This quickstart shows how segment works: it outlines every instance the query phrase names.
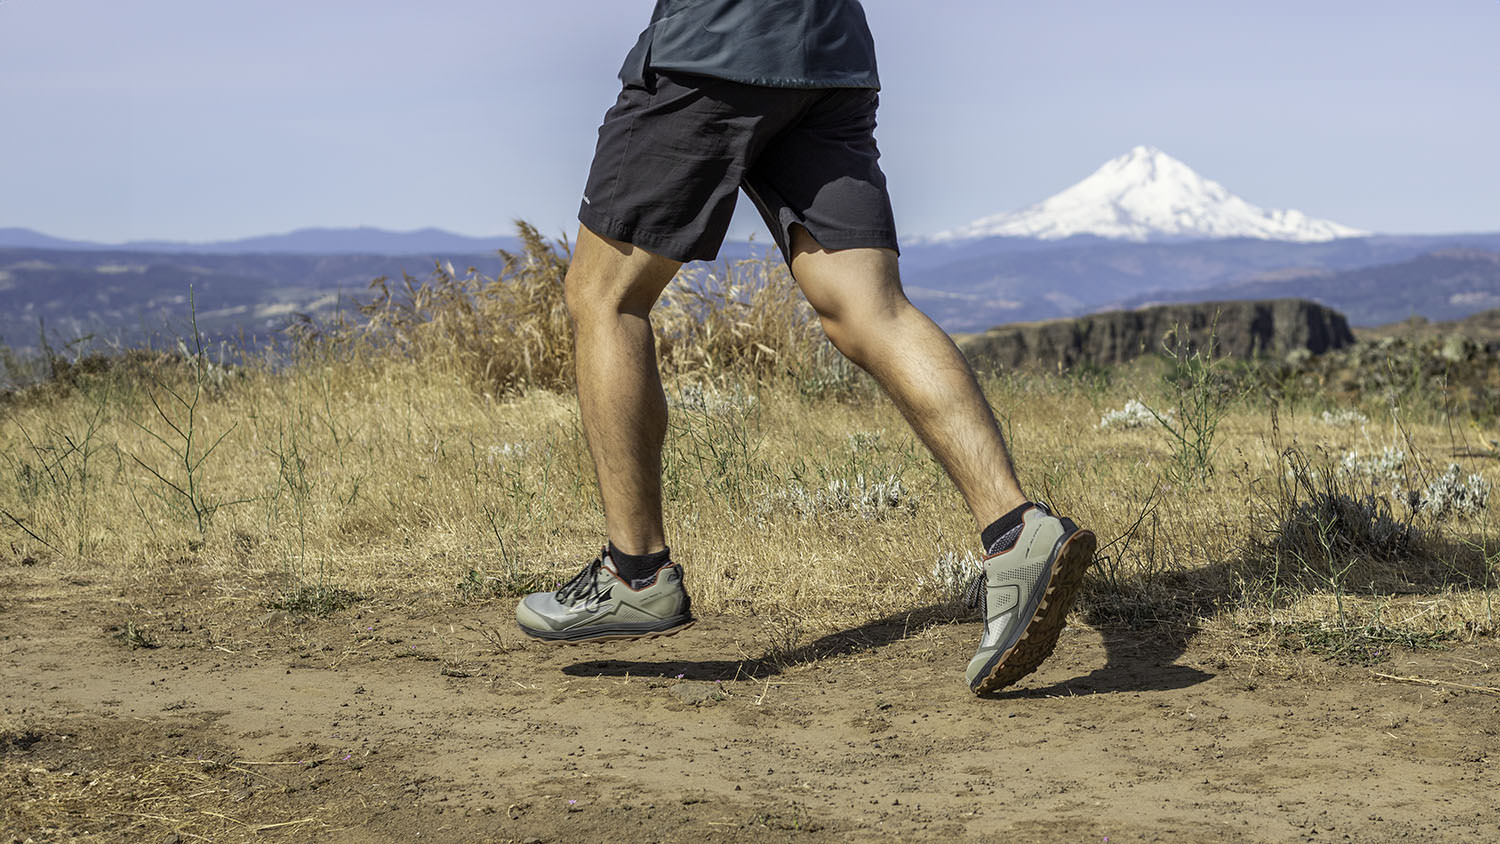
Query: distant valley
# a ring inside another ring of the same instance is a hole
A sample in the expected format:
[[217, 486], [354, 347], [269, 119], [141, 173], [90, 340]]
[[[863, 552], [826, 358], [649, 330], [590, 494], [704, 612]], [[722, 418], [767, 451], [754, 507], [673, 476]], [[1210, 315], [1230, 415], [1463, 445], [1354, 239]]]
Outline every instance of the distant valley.
[[[1374, 325], [1418, 315], [1447, 320], [1496, 306], [1500, 282], [1491, 268], [1500, 248], [1499, 234], [1423, 236], [1380, 236], [1315, 243], [1299, 243], [1246, 239], [1156, 243], [1127, 243], [1084, 237], [1058, 241], [1020, 241], [1003, 237], [954, 246], [926, 245], [903, 251], [903, 275], [910, 298], [950, 331], [977, 331], [1001, 324], [1081, 315], [1086, 313], [1158, 303], [1299, 296], [1344, 310], [1354, 325]], [[1346, 286], [1359, 278], [1359, 294]]]
[[1272, 299], [1291, 296], [1311, 299], [1340, 311], [1356, 326], [1374, 326], [1397, 322], [1416, 315], [1431, 320], [1459, 320], [1477, 312], [1500, 307], [1500, 251], [1448, 247], [1398, 262], [1338, 271], [1328, 270], [1284, 273], [1227, 284], [1169, 292], [1137, 298], [1123, 303], [1128, 307], [1178, 302]]
[[[253, 254], [225, 255], [96, 250], [0, 249], [0, 342], [14, 349], [36, 348], [45, 329], [48, 343], [59, 348], [86, 336], [99, 343], [135, 344], [145, 340], [169, 340], [190, 335], [190, 320], [195, 311], [200, 331], [214, 340], [243, 337], [256, 341], [270, 337], [299, 314], [325, 319], [341, 307], [349, 313], [356, 299], [368, 299], [370, 282], [381, 275], [399, 280], [404, 272], [422, 278], [432, 270], [438, 256]], [[471, 266], [493, 276], [502, 260], [493, 253], [486, 255], [454, 255], [441, 257], [461, 273]]]
[[[1040, 203], [927, 237], [904, 237], [901, 268], [909, 297], [950, 332], [981, 331], [996, 326], [1156, 304], [1295, 297], [1310, 299], [1343, 312], [1353, 326], [1372, 326], [1417, 317], [1450, 321], [1500, 305], [1500, 233], [1436, 235], [1379, 235], [1289, 209], [1269, 210], [1252, 205], [1157, 149], [1142, 146], [1106, 163], [1084, 180]], [[50, 344], [61, 346], [81, 337], [124, 343], [185, 335], [191, 289], [200, 328], [211, 336], [265, 339], [300, 315], [323, 318], [365, 296], [374, 277], [426, 276], [438, 261], [492, 275], [502, 266], [497, 250], [518, 248], [514, 237], [475, 238], [432, 229], [403, 233], [363, 227], [350, 229], [314, 229], [210, 243], [141, 241], [112, 245], [60, 239], [24, 228], [0, 228], [0, 343], [20, 349], [36, 346], [44, 326]], [[727, 243], [721, 261], [764, 253], [767, 247]]]

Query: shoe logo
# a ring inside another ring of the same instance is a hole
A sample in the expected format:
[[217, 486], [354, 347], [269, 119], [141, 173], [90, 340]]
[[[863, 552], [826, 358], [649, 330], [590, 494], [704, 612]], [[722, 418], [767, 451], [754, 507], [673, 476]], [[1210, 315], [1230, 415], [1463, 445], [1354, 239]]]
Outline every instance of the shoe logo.
[[611, 599], [612, 595], [612, 586], [592, 596], [585, 605], [585, 609], [590, 612], [597, 612], [602, 608], [603, 604]]

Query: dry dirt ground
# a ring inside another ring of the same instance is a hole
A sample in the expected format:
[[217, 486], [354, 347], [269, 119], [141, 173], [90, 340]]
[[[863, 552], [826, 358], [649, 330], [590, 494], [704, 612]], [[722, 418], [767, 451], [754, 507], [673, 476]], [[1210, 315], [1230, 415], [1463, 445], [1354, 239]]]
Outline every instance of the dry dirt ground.
[[[777, 633], [755, 619], [707, 617], [675, 638], [613, 646], [549, 647], [525, 641], [512, 627], [508, 600], [461, 607], [411, 601], [359, 604], [319, 620], [270, 611], [192, 583], [161, 582], [151, 596], [127, 595], [41, 565], [0, 567], [0, 841], [846, 841], [1488, 841], [1500, 837], [1500, 695], [1500, 646], [1493, 638], [1422, 652], [1400, 651], [1376, 666], [1334, 665], [1311, 655], [1224, 658], [1234, 645], [1155, 632], [1103, 633], [1075, 624], [1045, 667], [1010, 692], [983, 701], [970, 696], [959, 674], [977, 636], [978, 623], [921, 613], [864, 624], [761, 660]], [[1384, 679], [1374, 672], [1441, 683]]]

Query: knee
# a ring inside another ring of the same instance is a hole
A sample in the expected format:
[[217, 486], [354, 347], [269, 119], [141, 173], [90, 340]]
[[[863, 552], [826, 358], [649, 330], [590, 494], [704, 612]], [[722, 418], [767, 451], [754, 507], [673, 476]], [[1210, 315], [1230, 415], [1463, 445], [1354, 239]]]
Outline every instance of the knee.
[[586, 289], [587, 285], [578, 279], [572, 272], [565, 276], [563, 284], [563, 297], [565, 306], [570, 318], [576, 323], [581, 319], [586, 320], [594, 315], [598, 297], [591, 295]]
[[563, 285], [563, 296], [566, 309], [570, 319], [575, 327], [587, 327], [600, 325], [612, 320], [617, 320], [625, 310], [618, 295], [612, 296], [605, 286], [569, 274], [565, 279]]
[[834, 347], [847, 358], [858, 365], [862, 365], [863, 349], [858, 340], [858, 332], [852, 329], [847, 321], [826, 315], [820, 315], [820, 322], [825, 334]]
[[912, 307], [904, 301], [887, 306], [846, 310], [835, 313], [820, 313], [820, 322], [828, 338], [838, 351], [859, 367], [868, 369], [870, 361], [895, 340], [904, 309]]
[[563, 295], [565, 307], [574, 324], [588, 324], [631, 316], [647, 318], [659, 295], [659, 287], [653, 284], [625, 284], [616, 279], [602, 279], [590, 277], [587, 273], [570, 273], [563, 281]]

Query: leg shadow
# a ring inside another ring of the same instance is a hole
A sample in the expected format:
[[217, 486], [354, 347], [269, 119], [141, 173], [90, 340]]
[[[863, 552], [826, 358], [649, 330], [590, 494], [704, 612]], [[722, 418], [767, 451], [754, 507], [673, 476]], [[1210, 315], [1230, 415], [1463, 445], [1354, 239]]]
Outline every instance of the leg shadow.
[[739, 660], [673, 660], [651, 661], [625, 660], [594, 660], [575, 663], [562, 669], [563, 673], [572, 676], [602, 677], [621, 676], [677, 678], [697, 680], [765, 679], [797, 665], [874, 650], [909, 637], [934, 625], [969, 619], [971, 614], [948, 605], [931, 605], [907, 612], [885, 616], [846, 630], [834, 632], [792, 650]]
[[[871, 651], [904, 639], [935, 625], [974, 620], [973, 614], [947, 605], [932, 605], [905, 613], [888, 615], [846, 630], [834, 632], [788, 652], [738, 660], [587, 660], [563, 667], [563, 674], [584, 677], [653, 677], [711, 681], [764, 680], [796, 665]], [[1166, 624], [1150, 631], [1103, 631], [1106, 663], [1088, 674], [1045, 687], [993, 693], [989, 698], [1028, 698], [1133, 691], [1157, 691], [1184, 688], [1212, 679], [1215, 675], [1197, 669], [1173, 664], [1181, 655], [1195, 630], [1164, 633]]]

